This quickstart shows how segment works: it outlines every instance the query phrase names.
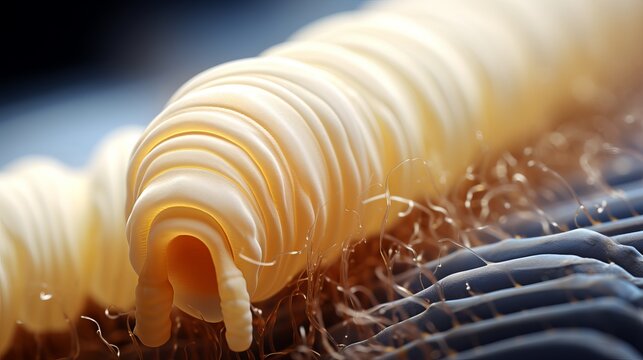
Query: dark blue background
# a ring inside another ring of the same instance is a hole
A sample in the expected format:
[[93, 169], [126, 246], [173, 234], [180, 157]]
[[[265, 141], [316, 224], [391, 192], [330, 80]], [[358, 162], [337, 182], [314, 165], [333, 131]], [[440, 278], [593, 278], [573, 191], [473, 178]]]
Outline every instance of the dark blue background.
[[147, 124], [159, 111], [175, 89], [196, 73], [222, 62], [256, 55], [266, 48], [285, 40], [297, 29], [324, 15], [357, 8], [361, 0], [302, 0], [246, 1], [195, 2], [188, 5], [169, 2], [106, 2], [99, 7], [90, 7], [82, 3], [46, 4], [23, 2], [17, 7], [3, 12], [2, 41], [0, 100], [0, 167], [23, 155], [38, 154], [52, 155], [76, 167], [84, 164], [93, 145], [109, 130], [123, 124]]

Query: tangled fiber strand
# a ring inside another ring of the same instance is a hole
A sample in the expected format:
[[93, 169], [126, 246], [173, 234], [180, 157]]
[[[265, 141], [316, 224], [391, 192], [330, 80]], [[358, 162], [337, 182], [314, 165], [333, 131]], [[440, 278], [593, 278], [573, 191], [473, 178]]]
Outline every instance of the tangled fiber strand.
[[[388, 306], [391, 300], [407, 298], [443, 277], [448, 265], [446, 255], [456, 249], [468, 266], [480, 266], [492, 261], [500, 261], [481, 249], [470, 250], [462, 247], [493, 242], [522, 234], [510, 232], [528, 229], [523, 222], [526, 216], [530, 223], [547, 224], [544, 230], [541, 225], [539, 234], [565, 231], [578, 226], [569, 226], [550, 214], [550, 207], [568, 203], [566, 217], [576, 217], [581, 207], [598, 209], [581, 196], [590, 193], [601, 205], [620, 185], [613, 178], [634, 178], [640, 182], [635, 176], [643, 163], [637, 161], [638, 157], [625, 150], [608, 157], [592, 157], [592, 166], [598, 168], [605, 183], [613, 187], [589, 191], [585, 181], [578, 181], [578, 172], [573, 165], [566, 168], [559, 166], [561, 172], [545, 178], [539, 170], [533, 172], [530, 163], [541, 163], [552, 173], [561, 159], [552, 155], [552, 142], [535, 139], [533, 144], [517, 149], [512, 153], [501, 154], [487, 161], [502, 169], [478, 167], [468, 172], [469, 188], [480, 192], [475, 197], [467, 197], [468, 191], [455, 191], [444, 198], [431, 201], [427, 204], [408, 202], [415, 205], [413, 211], [397, 214], [404, 217], [400, 224], [381, 236], [383, 242], [363, 241], [352, 244], [345, 251], [341, 262], [316, 276], [325, 279], [325, 284], [319, 286], [307, 309], [316, 317], [324, 313], [325, 328], [316, 328], [319, 338], [315, 343], [320, 352], [332, 354], [359, 339], [365, 339], [409, 316], [408, 311], [402, 311], [402, 316], [387, 317], [373, 310]], [[591, 244], [608, 244], [610, 239], [589, 233], [572, 233], [563, 234], [560, 238], [543, 239], [550, 247], [540, 248], [532, 242], [513, 241], [517, 246], [533, 254], [568, 254], [586, 258], [596, 257], [592, 252], [601, 248]], [[634, 101], [602, 113], [600, 124], [612, 123], [609, 144], [628, 144], [627, 139], [634, 134], [629, 124], [617, 122], [621, 118], [640, 110], [640, 97], [631, 95]], [[576, 116], [542, 137], [548, 139], [585, 134], [584, 139], [589, 142], [608, 141], [599, 124]], [[618, 246], [621, 255], [607, 253], [598, 259], [606, 263], [613, 263], [640, 278], [640, 255], [626, 246]], [[501, 193], [493, 190], [508, 186], [503, 180], [515, 178], [515, 174], [525, 174], [519, 179], [521, 186], [489, 202], [490, 209], [485, 213], [480, 204], [485, 195]], [[584, 146], [580, 146], [581, 151], [567, 152], [565, 158], [568, 164], [575, 164], [587, 156]], [[564, 277], [570, 273], [562, 264], [567, 260], [553, 256], [550, 267]], [[457, 288], [466, 291], [476, 277], [474, 272], [463, 276]], [[612, 167], [616, 159], [630, 164], [629, 170], [616, 172], [603, 171]], [[431, 301], [409, 301], [420, 309], [441, 300], [439, 290]], [[391, 349], [386, 345], [369, 342], [366, 346], [368, 355], [374, 349]], [[633, 209], [642, 206], [643, 202], [623, 193]], [[534, 274], [536, 283], [544, 274], [544, 266], [541, 259], [536, 263], [543, 268]], [[513, 221], [511, 215], [522, 211], [520, 224], [507, 225]], [[471, 288], [470, 292], [495, 294], [489, 289]], [[603, 265], [593, 262], [599, 268], [586, 268], [591, 272], [603, 273]], [[409, 338], [427, 332], [411, 328]], [[469, 234], [469, 245], [464, 244], [465, 239], [452, 234]], [[621, 219], [635, 217], [637, 213], [623, 212]], [[511, 287], [522, 282], [511, 283], [511, 276], [501, 274], [500, 278], [509, 279]], [[391, 328], [389, 333], [406, 331], [398, 326]], [[560, 294], [566, 294], [569, 289], [559, 286]], [[376, 254], [387, 254], [386, 262]], [[504, 248], [509, 249], [509, 242], [502, 242]], [[436, 258], [440, 259], [428, 264], [424, 262]], [[511, 250], [497, 250], [499, 255]], [[605, 207], [605, 213], [612, 206], [608, 203]], [[550, 196], [549, 192], [558, 194], [558, 198]], [[574, 301], [572, 297], [565, 297], [566, 301]], [[509, 264], [509, 270], [518, 265]], [[555, 226], [557, 220], [563, 225]], [[454, 219], [451, 223], [444, 218]]]
[[[471, 338], [458, 333], [425, 338], [426, 332], [444, 332], [436, 318], [394, 326], [397, 321], [453, 298], [474, 298], [469, 307], [528, 284], [539, 285], [544, 274], [564, 280], [567, 273], [599, 272], [637, 286], [638, 280], [623, 266], [566, 254], [539, 254], [493, 261], [476, 246], [527, 233], [514, 216], [525, 218], [544, 234], [590, 225], [596, 229], [610, 220], [641, 213], [629, 190], [620, 188], [640, 170], [640, 143], [620, 134], [641, 128], [636, 110], [616, 117], [618, 126], [604, 127], [615, 115], [591, 109], [596, 120], [559, 128], [516, 152], [502, 152], [546, 128], [558, 107], [586, 105], [595, 101], [605, 109], [620, 103], [620, 95], [603, 87], [603, 81], [620, 83], [641, 52], [613, 29], [635, 18], [640, 12], [596, 2], [599, 27], [572, 9], [586, 2], [564, 2], [554, 18], [573, 20], [571, 27], [591, 40], [581, 41], [569, 33], [538, 59], [553, 67], [552, 83], [543, 84], [528, 72], [532, 59], [509, 55], [507, 78], [480, 49], [476, 32], [501, 38], [495, 50], [518, 48], [534, 54], [546, 47], [550, 22], [528, 31], [527, 25], [546, 19], [546, 6], [496, 2], [503, 14], [521, 15], [527, 22], [507, 25], [521, 31], [500, 36], [493, 16], [487, 19], [468, 9], [459, 14], [476, 25], [463, 25], [450, 5], [427, 8], [400, 5], [389, 18], [376, 8], [353, 23], [342, 17], [303, 31], [297, 41], [269, 50], [264, 57], [216, 67], [184, 85], [138, 143], [129, 171], [130, 251], [139, 279], [138, 335], [150, 346], [171, 340], [158, 350], [139, 345], [130, 328], [130, 312], [118, 317], [83, 315], [96, 321], [78, 324], [97, 336], [106, 355], [228, 357], [248, 345], [253, 333], [256, 341], [247, 357], [373, 355], [427, 354], [437, 357], [468, 353]], [[63, 306], [84, 303], [85, 295], [64, 299], [74, 291], [89, 292], [104, 307], [118, 303], [127, 310], [128, 291], [116, 295], [120, 278], [110, 271], [102, 272], [104, 286], [96, 282], [66, 290], [58, 283], [61, 258], [53, 256], [41, 261], [38, 247], [30, 252], [48, 281], [28, 300]], [[415, 80], [414, 52], [436, 51], [434, 45], [419, 43], [402, 19], [415, 31], [443, 36], [459, 45], [440, 55], [455, 61], [460, 50], [473, 68], [440, 80], [442, 85], [454, 85], [442, 109], [435, 92]], [[588, 317], [583, 330], [592, 338], [606, 341], [598, 319], [605, 316], [627, 317], [639, 303], [623, 294], [633, 287], [627, 285], [595, 304], [600, 314]], [[120, 211], [121, 189], [98, 175], [91, 181], [61, 181], [61, 189], [98, 187], [114, 194], [96, 200], [97, 212], [108, 218]], [[454, 248], [473, 256], [465, 262], [485, 266], [450, 278], [455, 293], [445, 291], [435, 270]], [[42, 327], [33, 333], [72, 327], [71, 358], [79, 355], [76, 327], [82, 304], [49, 312], [55, 319]], [[587, 316], [591, 303], [578, 310], [550, 307], [524, 321], [543, 316], [558, 324], [570, 324], [573, 316]], [[44, 217], [18, 216], [35, 221], [35, 229], [66, 227], [71, 221], [47, 218], [61, 214], [26, 203], [29, 210]], [[0, 277], [16, 284], [20, 266], [12, 263], [17, 250], [2, 241], [3, 267]], [[627, 333], [639, 328], [635, 320], [619, 327], [613, 335], [621, 336], [614, 353], [633, 354]], [[5, 196], [60, 196], [42, 190], [41, 177], [51, 169], [30, 177], [33, 188]], [[486, 339], [485, 354], [512, 353], [504, 337]], [[121, 226], [105, 226], [110, 220], [79, 221], [113, 238], [123, 230]], [[1, 231], [9, 238], [29, 237], [25, 244], [41, 244], [26, 231], [6, 231], [21, 223], [7, 221]], [[608, 54], [621, 53], [623, 75], [611, 78]], [[488, 325], [481, 312], [472, 316], [481, 331], [495, 326], [515, 329], [511, 321]], [[7, 345], [16, 320], [3, 317], [0, 344]], [[554, 89], [536, 106], [529, 101], [536, 85]], [[168, 260], [156, 252], [149, 262], [139, 256], [158, 244], [168, 246]], [[86, 202], [76, 206], [64, 203], [79, 219], [95, 213]], [[220, 206], [240, 216], [221, 224], [222, 212], [208, 213], [203, 208]], [[546, 207], [553, 203], [568, 203], [572, 198], [572, 222], [564, 208], [559, 215]], [[456, 81], [468, 76], [484, 85], [471, 91]], [[3, 286], [2, 307], [11, 309], [14, 292]], [[552, 343], [535, 332], [521, 340], [528, 344]], [[388, 99], [372, 85], [379, 74], [392, 98]], [[303, 152], [310, 143], [326, 155], [352, 154], [353, 159]], [[577, 338], [560, 329], [560, 343], [573, 344]], [[421, 289], [401, 276], [415, 270]], [[355, 326], [354, 333], [337, 337], [347, 321]], [[389, 341], [387, 333], [396, 331], [414, 334]], [[471, 148], [451, 149], [462, 135]], [[141, 274], [165, 272], [169, 278], [144, 278]], [[463, 322], [452, 309], [446, 310], [453, 324]], [[584, 193], [599, 198], [599, 203], [586, 204]], [[416, 19], [428, 15], [437, 22], [426, 25]], [[379, 335], [340, 352], [346, 344]], [[579, 163], [580, 172], [567, 171], [566, 164]], [[137, 240], [157, 235], [159, 241], [148, 244]], [[524, 275], [515, 270], [522, 265], [535, 269]], [[101, 290], [115, 295], [113, 300], [102, 301]], [[194, 272], [181, 264], [189, 257]], [[168, 299], [168, 285], [172, 285], [175, 298]], [[352, 125], [341, 119], [364, 119]], [[298, 122], [298, 133], [286, 126]], [[423, 138], [425, 127], [436, 131]], [[285, 241], [271, 249], [273, 239]], [[205, 323], [223, 320], [228, 326]], [[458, 98], [466, 104], [458, 113]], [[329, 194], [344, 199], [338, 205]], [[113, 179], [123, 177], [120, 166]], [[190, 277], [203, 281], [181, 282]], [[589, 289], [580, 279], [578, 288]], [[390, 41], [398, 36], [408, 42]], [[258, 156], [267, 163], [256, 165]], [[178, 192], [186, 197], [172, 200]], [[582, 351], [599, 352], [588, 346]]]
[[[624, 278], [616, 282], [610, 275], [594, 278], [580, 273], [569, 278], [564, 276], [533, 288], [522, 286], [509, 291], [475, 288], [474, 275], [465, 275], [457, 287], [473, 293], [460, 311], [451, 309], [453, 303], [441, 298], [409, 302], [411, 307], [383, 314], [373, 311], [407, 298], [461, 268], [448, 270], [453, 260], [448, 254], [458, 249], [457, 258], [469, 268], [507, 260], [492, 257], [484, 248], [462, 249], [508, 237], [529, 234], [530, 223], [537, 223], [535, 235], [566, 230], [577, 226], [563, 218], [577, 218], [581, 205], [590, 210], [593, 219], [599, 219], [599, 208], [604, 207], [602, 214], [615, 213], [613, 202], [627, 199], [629, 203], [621, 217], [637, 218], [629, 210], [642, 204], [621, 187], [640, 180], [640, 143], [631, 140], [642, 130], [640, 96], [630, 95], [631, 101], [585, 114], [576, 115], [528, 145], [510, 152], [484, 158], [479, 165], [468, 169], [462, 181], [454, 191], [441, 197], [426, 196], [424, 201], [413, 201], [391, 193], [390, 200], [405, 205], [389, 216], [399, 218], [398, 224], [379, 235], [380, 241], [369, 241], [361, 227], [357, 226], [352, 236], [362, 241], [344, 242], [340, 261], [329, 267], [320, 266], [322, 259], [311, 262], [309, 268], [271, 300], [255, 304], [253, 308], [255, 336], [259, 343], [247, 355], [254, 358], [297, 357], [320, 357], [322, 353], [338, 356], [366, 356], [389, 353], [401, 344], [424, 355], [468, 354], [464, 347], [453, 350], [449, 344], [407, 345], [416, 341], [421, 344], [422, 333], [446, 331], [445, 321], [460, 324], [492, 319], [506, 312], [502, 302], [517, 302], [522, 309], [543, 307], [547, 304], [530, 301], [543, 291], [553, 298], [547, 306], [592, 298], [621, 298], [638, 307], [631, 296], [632, 282]], [[232, 356], [225, 344], [223, 324], [207, 324], [199, 319], [174, 310], [171, 342], [156, 351], [139, 344], [131, 331], [133, 313], [106, 316], [103, 305], [92, 304], [81, 313], [97, 320], [108, 343], [119, 347], [122, 357], [223, 358]], [[17, 337], [21, 346], [14, 346], [6, 356], [28, 356], [36, 351], [45, 358], [64, 354], [109, 357], [110, 352], [97, 336], [92, 323], [66, 323], [71, 335], [29, 335], [20, 325]], [[493, 339], [485, 350], [492, 354], [515, 354], [517, 344], [543, 345], [559, 341], [571, 348], [577, 345], [576, 338], [559, 328], [561, 339], [553, 339], [537, 332], [513, 339]], [[512, 244], [536, 254], [561, 254], [560, 241], [543, 241], [544, 248], [515, 240], [501, 245], [508, 250]], [[635, 255], [609, 255], [610, 247], [601, 247], [607, 251], [599, 261], [611, 262], [637, 276], [638, 272], [621, 259], [637, 264]], [[586, 252], [602, 248], [584, 247], [585, 239], [575, 237], [564, 243], [568, 255], [593, 257]], [[427, 307], [434, 313], [405, 321], [404, 326], [390, 327]], [[586, 328], [583, 332], [597, 341], [606, 341], [602, 330]], [[544, 177], [531, 163], [541, 163], [559, 176]], [[630, 354], [620, 339], [611, 354]], [[641, 243], [634, 235], [619, 238], [631, 244]], [[339, 353], [345, 345], [379, 335]], [[421, 178], [425, 187], [435, 186], [428, 175]], [[393, 331], [399, 334], [391, 344], [386, 336]], [[565, 270], [555, 258], [552, 269]], [[583, 348], [577, 350], [597, 354], [600, 350]], [[602, 273], [599, 262], [589, 268]], [[520, 185], [505, 192], [513, 180]], [[599, 245], [610, 243], [593, 235]], [[584, 225], [608, 225], [594, 221]], [[601, 303], [608, 313], [614, 308]], [[359, 214], [351, 213], [360, 224]], [[595, 176], [577, 176], [588, 172]], [[509, 279], [509, 290], [515, 286]]]
[[[426, 197], [424, 201], [410, 201], [391, 192], [390, 200], [405, 204], [390, 217], [399, 217], [398, 224], [370, 240], [358, 225], [353, 234], [362, 241], [344, 241], [341, 259], [329, 267], [320, 266], [322, 259], [311, 261], [308, 268], [273, 298], [253, 305], [254, 335], [259, 342], [245, 355], [256, 358], [346, 356], [351, 357], [384, 354], [419, 339], [428, 332], [439, 333], [456, 324], [493, 321], [509, 311], [502, 304], [515, 302], [522, 309], [536, 309], [576, 302], [585, 299], [617, 298], [630, 304], [626, 308], [638, 306], [633, 277], [640, 277], [640, 255], [618, 241], [641, 242], [630, 235], [613, 240], [584, 230], [540, 239], [520, 239], [534, 222], [539, 235], [562, 232], [577, 226], [567, 226], [551, 208], [566, 205], [560, 216], [575, 217], [583, 205], [596, 220], [594, 201], [600, 204], [632, 179], [639, 181], [636, 148], [628, 147], [630, 136], [636, 136], [629, 122], [619, 120], [638, 111], [641, 103], [637, 94], [629, 94], [624, 101], [609, 108], [571, 116], [559, 126], [523, 147], [483, 159], [479, 166], [471, 167], [459, 188], [441, 197]], [[226, 348], [223, 324], [209, 324], [179, 312], [173, 312], [174, 327], [170, 342], [157, 351], [141, 346], [146, 357], [158, 352], [163, 356], [213, 358], [235, 356]], [[517, 338], [493, 338], [485, 350], [493, 354], [515, 354], [515, 346], [522, 343], [547, 345], [561, 340], [563, 349], [579, 347], [562, 326], [556, 329], [561, 339], [538, 333], [544, 327], [535, 322], [534, 332]], [[621, 144], [622, 151], [592, 157], [589, 162], [611, 190], [587, 184], [580, 162], [587, 154], [583, 141]], [[426, 299], [413, 295], [450, 275], [464, 271], [453, 288], [470, 301], [460, 311], [450, 310], [454, 303], [434, 286], [434, 297]], [[442, 357], [446, 354], [467, 354], [466, 347], [432, 343], [428, 346], [407, 345], [424, 356]], [[477, 283], [481, 267], [496, 264], [495, 278]], [[598, 341], [607, 341], [602, 328], [584, 327], [583, 333]], [[525, 267], [519, 261], [531, 261], [536, 270], [526, 279], [512, 269]], [[622, 338], [616, 342], [612, 354], [632, 354]], [[529, 163], [540, 163], [553, 173], [547, 176]], [[626, 170], [610, 171], [619, 160], [629, 164]], [[131, 339], [120, 346], [124, 354], [132, 354]], [[600, 303], [601, 314], [612, 312], [615, 305]], [[563, 160], [557, 155], [561, 143], [569, 144]], [[412, 314], [422, 314], [428, 308], [437, 315], [414, 318]], [[399, 334], [394, 343], [382, 339], [392, 332]], [[633, 207], [640, 207], [640, 202], [623, 192]], [[580, 347], [578, 351], [599, 354], [599, 350]], [[538, 302], [545, 293], [552, 297], [549, 303]], [[502, 287], [484, 288], [486, 283], [501, 283]], [[501, 192], [513, 181], [520, 185]], [[601, 130], [605, 123], [611, 124], [609, 133]], [[426, 175], [422, 185], [434, 186]], [[634, 218], [636, 214], [625, 212], [622, 216]], [[520, 237], [516, 240], [496, 242], [510, 237]], [[589, 273], [603, 274], [594, 279]], [[396, 306], [401, 300], [410, 305]], [[612, 206], [608, 200], [604, 213]], [[355, 344], [378, 334], [376, 338]], [[474, 247], [489, 243], [489, 247]]]
[[[459, 231], [454, 204], [445, 200], [469, 165], [480, 161], [480, 153], [497, 154], [547, 129], [565, 109], [591, 103], [617, 87], [627, 87], [632, 75], [640, 71], [643, 55], [634, 34], [642, 32], [643, 7], [639, 1], [622, 0], [608, 5], [601, 1], [464, 1], [382, 3], [360, 12], [329, 18], [300, 31], [293, 40], [266, 51], [262, 56], [219, 65], [200, 74], [181, 87], [158, 116], [148, 126], [134, 150], [128, 171], [127, 230], [132, 264], [138, 275], [135, 333], [146, 346], [161, 346], [171, 337], [173, 307], [209, 322], [225, 322], [228, 347], [245, 352], [253, 343], [253, 304], [270, 299], [294, 280], [309, 283], [307, 290], [296, 295], [308, 299], [324, 282], [317, 272], [340, 258], [353, 241], [379, 233], [380, 256], [387, 265], [381, 276], [390, 278], [395, 258], [410, 248], [385, 251], [383, 244], [400, 242], [384, 232], [423, 195], [428, 209], [436, 212], [430, 232], [443, 226], [454, 231], [443, 239], [473, 245], [473, 236]], [[526, 201], [544, 218], [532, 186], [524, 174], [516, 172], [505, 186], [496, 188], [479, 200], [480, 215], [471, 204], [471, 215], [488, 223], [490, 201], [507, 193], [526, 192]], [[538, 163], [526, 164], [557, 179], [557, 173]], [[321, 314], [309, 315], [312, 327], [322, 329]], [[310, 341], [309, 329], [295, 329], [294, 335]]]

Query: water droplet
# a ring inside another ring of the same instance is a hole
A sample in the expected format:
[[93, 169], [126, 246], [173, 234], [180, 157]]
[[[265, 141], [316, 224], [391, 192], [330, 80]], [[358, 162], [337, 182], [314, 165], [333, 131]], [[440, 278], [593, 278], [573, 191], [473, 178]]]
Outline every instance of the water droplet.
[[596, 205], [596, 209], [598, 213], [598, 214], [602, 214], [605, 210], [607, 206], [607, 204], [606, 200], [603, 200], [601, 203]]
[[527, 182], [527, 178], [522, 174], [520, 173], [516, 173], [512, 176], [512, 180], [516, 182], [520, 182], [525, 183]]
[[254, 314], [261, 315], [263, 314], [263, 312], [260, 308], [254, 307], [252, 307], [252, 310], [256, 313]]
[[44, 301], [48, 301], [52, 299], [53, 298], [53, 294], [43, 291], [41, 291], [39, 295], [40, 300]]
[[466, 288], [466, 290], [470, 292], [471, 291], [471, 287], [469, 283], [467, 282], [465, 282]]

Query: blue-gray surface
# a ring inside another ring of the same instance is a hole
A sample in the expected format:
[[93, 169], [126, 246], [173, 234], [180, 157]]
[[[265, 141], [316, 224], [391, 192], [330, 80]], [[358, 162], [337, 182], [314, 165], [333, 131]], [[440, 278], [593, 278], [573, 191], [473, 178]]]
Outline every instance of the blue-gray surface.
[[[618, 186], [631, 191], [623, 193], [629, 202], [630, 212], [622, 211], [623, 203], [608, 203], [619, 219], [608, 219], [602, 224], [579, 223], [589, 229], [577, 229], [558, 234], [522, 239], [509, 239], [467, 250], [463, 249], [397, 276], [396, 281], [415, 295], [393, 300], [382, 298], [382, 304], [368, 311], [380, 320], [369, 324], [359, 320], [348, 320], [331, 329], [332, 337], [345, 346], [342, 353], [350, 358], [376, 358], [531, 359], [550, 358], [643, 359], [643, 223], [639, 214], [643, 200], [633, 189], [641, 189], [640, 178]], [[560, 223], [575, 211], [554, 211], [572, 205], [568, 202], [555, 205], [547, 211]]]
[[[353, 356], [371, 357], [373, 350], [384, 357], [485, 359], [578, 358], [641, 358], [643, 351], [643, 260], [643, 221], [640, 215], [594, 226], [595, 232], [584, 230], [526, 240], [509, 240], [475, 249], [489, 264], [483, 262], [469, 251], [459, 251], [436, 262], [425, 265], [424, 270], [435, 271], [436, 284], [415, 272], [401, 275], [397, 280], [416, 292], [416, 296], [383, 304], [379, 315], [392, 321], [393, 325], [383, 330], [345, 323], [331, 330], [340, 343], [351, 344], [343, 353]], [[143, 74], [108, 77], [75, 72], [58, 78], [57, 91], [20, 98], [0, 109], [0, 167], [21, 156], [33, 154], [51, 155], [73, 166], [84, 164], [93, 145], [112, 128], [127, 124], [145, 125], [157, 114], [174, 89], [192, 75], [213, 65], [233, 59], [255, 55], [270, 46], [286, 39], [293, 31], [319, 17], [358, 6], [359, 0], [289, 0], [258, 3], [252, 11], [239, 8], [229, 13], [218, 13], [207, 9], [183, 14], [167, 14], [148, 30], [155, 35], [139, 49], [129, 47], [130, 56], [141, 56], [149, 64]], [[611, 198], [612, 215], [626, 216], [633, 210], [643, 212], [640, 172], [618, 181], [632, 203], [630, 208]], [[552, 207], [547, 211], [560, 223], [574, 225], [575, 204], [567, 202]], [[526, 234], [536, 233], [538, 228], [520, 223], [513, 223]], [[590, 222], [576, 219], [580, 225], [587, 226]]]

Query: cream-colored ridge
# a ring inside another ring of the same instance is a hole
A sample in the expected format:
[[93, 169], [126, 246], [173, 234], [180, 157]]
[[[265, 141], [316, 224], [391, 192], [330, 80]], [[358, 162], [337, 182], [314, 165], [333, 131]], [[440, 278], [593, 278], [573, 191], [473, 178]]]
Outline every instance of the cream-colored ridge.
[[125, 233], [125, 179], [131, 151], [141, 133], [141, 129], [125, 128], [112, 133], [99, 144], [88, 169], [72, 170], [52, 159], [35, 157], [22, 159], [4, 169], [0, 174], [0, 355], [10, 346], [17, 322], [22, 323], [25, 329], [36, 334], [47, 332], [68, 332], [79, 318], [88, 298], [107, 308], [112, 307], [129, 311], [134, 305], [137, 277], [128, 260], [128, 248]]
[[386, 201], [363, 201], [385, 191], [413, 199], [427, 192], [410, 166], [398, 166], [408, 159], [425, 159], [440, 184], [433, 192], [446, 192], [481, 152], [505, 150], [546, 129], [564, 106], [596, 100], [604, 92], [641, 69], [643, 48], [637, 36], [643, 32], [643, 3], [639, 0], [549, 0], [539, 1], [481, 0], [380, 2], [363, 11], [330, 17], [301, 31], [293, 40], [269, 50], [261, 56], [213, 67], [187, 82], [146, 129], [133, 154], [128, 173], [127, 228], [132, 264], [138, 275], [135, 332], [146, 346], [160, 346], [170, 338], [170, 312], [173, 305], [193, 316], [212, 322], [225, 321], [227, 343], [233, 351], [245, 351], [252, 343], [251, 302], [270, 298], [301, 272], [309, 261], [331, 262], [337, 258], [346, 242], [354, 240], [357, 233], [374, 234], [380, 227]]

